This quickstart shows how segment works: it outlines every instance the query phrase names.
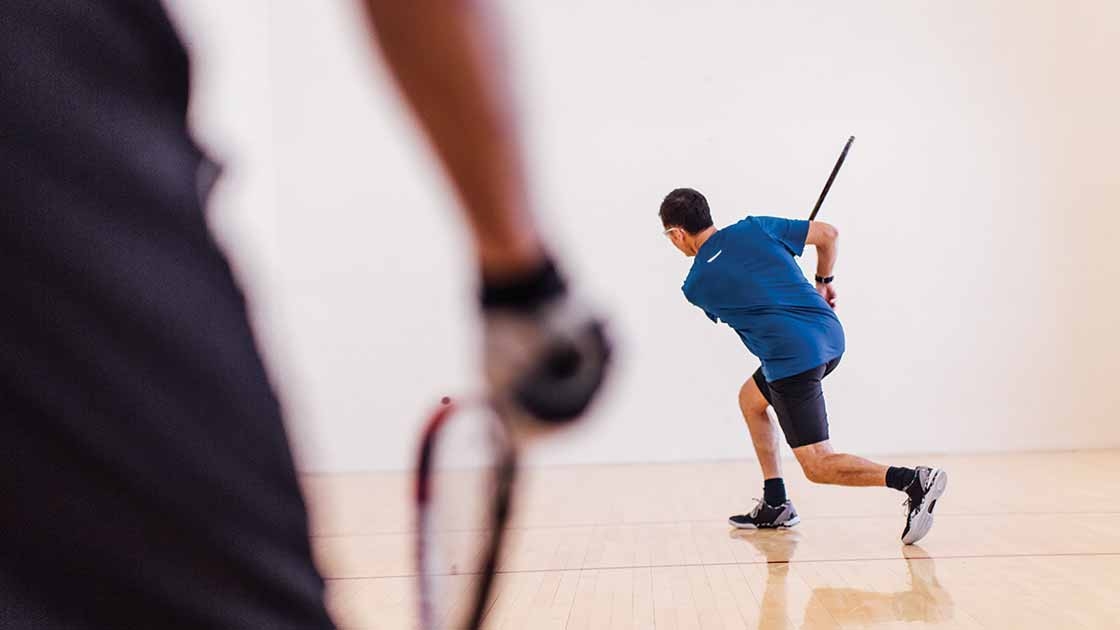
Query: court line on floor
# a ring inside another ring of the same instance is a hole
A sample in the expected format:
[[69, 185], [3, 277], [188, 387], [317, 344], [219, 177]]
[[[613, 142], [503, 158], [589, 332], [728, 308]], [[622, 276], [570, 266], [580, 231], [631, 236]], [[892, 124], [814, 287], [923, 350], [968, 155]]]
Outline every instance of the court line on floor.
[[[789, 565], [823, 563], [846, 563], [926, 560], [931, 561], [950, 560], [1024, 558], [1085, 557], [1120, 557], [1120, 552], [1057, 552], [1051, 553], [968, 554], [935, 556], [931, 555], [910, 557], [839, 558], [805, 559], [722, 562], [709, 562], [607, 566], [596, 566], [576, 568], [553, 568], [508, 570], [498, 571], [498, 575], [508, 575], [561, 572], [623, 570], [665, 568], [714, 567], [749, 565], [767, 565], [774, 564]], [[325, 581], [367, 580], [417, 578], [419, 574], [413, 573], [402, 574], [363, 576], [323, 577]], [[463, 573], [458, 575], [466, 576], [471, 574]]]
[[[549, 530], [603, 527], [635, 527], [646, 526], [706, 524], [726, 524], [726, 518], [703, 519], [648, 521], [638, 521], [618, 523], [584, 523], [549, 525], [531, 525], [507, 527], [505, 531]], [[308, 536], [312, 539], [355, 538], [415, 534], [414, 529], [394, 530], [364, 533], [322, 534], [313, 533]], [[937, 517], [973, 517], [1054, 515], [1053, 510], [1032, 512], [990, 512], [974, 513], [938, 512]], [[889, 519], [894, 518], [903, 519], [905, 514], [894, 514], [846, 515], [813, 515], [810, 520], [875, 519]], [[1085, 516], [1119, 516], [1120, 511], [1065, 511], [1060, 514], [1064, 519], [1067, 515]], [[450, 533], [459, 533], [479, 530], [469, 528], [441, 530]]]

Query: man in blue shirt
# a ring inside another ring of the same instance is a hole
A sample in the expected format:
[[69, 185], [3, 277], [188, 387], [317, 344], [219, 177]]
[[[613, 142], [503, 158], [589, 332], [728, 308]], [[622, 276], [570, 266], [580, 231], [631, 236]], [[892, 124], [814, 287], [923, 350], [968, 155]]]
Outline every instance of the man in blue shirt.
[[[748, 217], [719, 231], [714, 227], [706, 198], [694, 189], [682, 188], [668, 193], [659, 210], [665, 234], [677, 249], [695, 260], [682, 288], [687, 300], [701, 309], [713, 322], [722, 321], [731, 327], [762, 365], [742, 387], [738, 398], [764, 475], [764, 496], [749, 513], [730, 517], [730, 525], [739, 528], [793, 527], [800, 520], [785, 491], [779, 456], [778, 433], [766, 409], [772, 405], [782, 431], [807, 477], [813, 482], [850, 486], [887, 486], [907, 493], [910, 508], [901, 541], [912, 545], [927, 534], [933, 523], [932, 512], [948, 481], [942, 469], [920, 466], [916, 468], [890, 467], [831, 449], [821, 380], [836, 368], [845, 349], [844, 331], [834, 309], [836, 302], [832, 271], [837, 255], [837, 229], [825, 223], [766, 217]], [[796, 261], [807, 245], [816, 247], [818, 259], [815, 287], [807, 281]]]

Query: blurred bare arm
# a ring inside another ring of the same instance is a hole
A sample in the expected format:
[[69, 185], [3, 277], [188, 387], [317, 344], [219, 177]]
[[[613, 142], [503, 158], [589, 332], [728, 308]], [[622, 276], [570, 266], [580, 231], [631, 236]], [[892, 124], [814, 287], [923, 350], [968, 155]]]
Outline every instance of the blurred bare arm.
[[509, 94], [502, 38], [488, 2], [477, 0], [365, 0], [373, 33], [400, 89], [451, 178], [468, 219], [482, 272], [488, 281], [500, 281], [541, 263], [544, 257], [540, 236], [528, 207], [527, 192], [512, 100]]
[[601, 319], [570, 296], [556, 267], [548, 260], [531, 213], [503, 53], [504, 40], [485, 0], [365, 0], [372, 30], [401, 91], [452, 180], [472, 230], [482, 275], [480, 299], [484, 322], [484, 366], [492, 400], [504, 416], [520, 420], [516, 425], [535, 428], [527, 436], [568, 424], [584, 413], [602, 385], [610, 357], [610, 346]]

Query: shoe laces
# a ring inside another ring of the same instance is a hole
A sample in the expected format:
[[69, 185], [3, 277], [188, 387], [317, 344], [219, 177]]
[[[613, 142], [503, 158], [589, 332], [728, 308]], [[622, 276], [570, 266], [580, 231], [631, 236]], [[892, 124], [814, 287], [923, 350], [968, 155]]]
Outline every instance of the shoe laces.
[[907, 507], [907, 514], [913, 508], [913, 497], [910, 491], [917, 484], [919, 489], [925, 490], [921, 479], [920, 472], [916, 470], [914, 478], [906, 487], [903, 492], [906, 496], [901, 505]]
[[914, 498], [907, 489], [904, 493], [906, 495], [901, 505], [905, 507], [908, 514], [913, 508], [914, 504]]
[[754, 497], [751, 498], [757, 503], [755, 505], [749, 513], [752, 518], [756, 518], [759, 514], [765, 502], [761, 499]]

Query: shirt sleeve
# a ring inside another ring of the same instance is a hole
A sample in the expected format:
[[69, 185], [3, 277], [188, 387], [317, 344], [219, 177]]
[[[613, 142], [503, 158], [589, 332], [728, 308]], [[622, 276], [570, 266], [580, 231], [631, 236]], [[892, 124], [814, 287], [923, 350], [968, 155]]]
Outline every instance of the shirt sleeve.
[[714, 323], [718, 323], [718, 318], [710, 312], [695, 299], [690, 294], [689, 288], [691, 284], [687, 278], [685, 282], [682, 286], [682, 292], [684, 293], [686, 300], [698, 308]]
[[794, 256], [802, 256], [804, 249], [810, 222], [806, 220], [794, 220], [776, 217], [753, 217], [759, 226], [772, 238], [781, 244]]

